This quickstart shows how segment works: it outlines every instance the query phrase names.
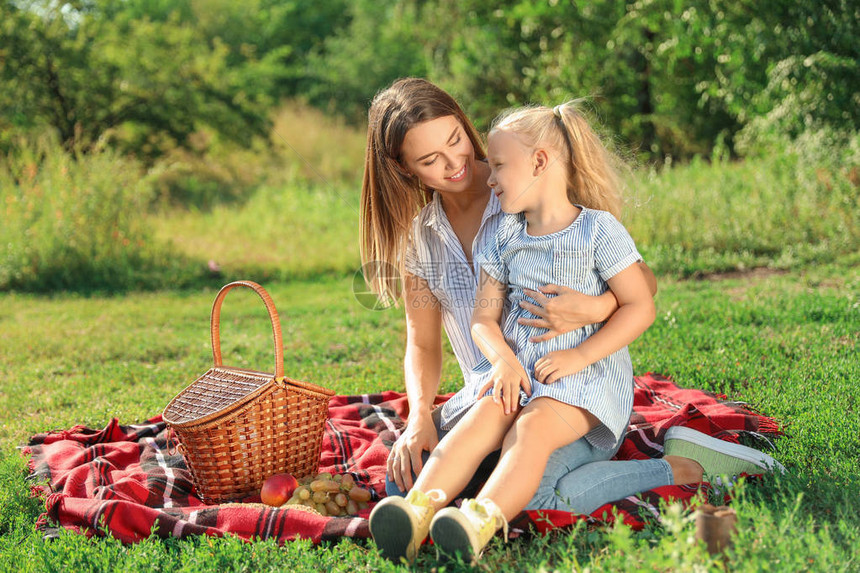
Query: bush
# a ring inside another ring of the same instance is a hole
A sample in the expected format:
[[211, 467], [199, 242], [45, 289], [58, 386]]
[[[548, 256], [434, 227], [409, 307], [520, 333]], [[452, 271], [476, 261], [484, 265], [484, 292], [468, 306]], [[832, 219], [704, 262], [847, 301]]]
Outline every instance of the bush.
[[154, 241], [143, 216], [152, 199], [152, 189], [142, 177], [139, 164], [109, 151], [80, 155], [63, 151], [58, 143], [44, 138], [37, 142], [20, 140], [0, 168], [0, 205], [4, 222], [0, 230], [0, 290], [51, 291], [61, 289], [86, 290], [107, 290], [156, 287], [168, 284], [181, 284], [193, 279], [196, 272], [165, 245]]
[[240, 204], [248, 198], [259, 184], [267, 178], [272, 170], [272, 153], [264, 148], [260, 140], [255, 140], [252, 148], [244, 148], [211, 140], [213, 135], [199, 130], [192, 136], [194, 149], [174, 148], [164, 154], [149, 172], [148, 177], [153, 190], [153, 200], [160, 208], [169, 210], [177, 207], [207, 211], [220, 204]]
[[277, 169], [286, 176], [268, 181], [274, 184], [291, 183], [293, 173], [324, 187], [345, 182], [359, 182], [363, 172], [366, 143], [366, 121], [355, 126], [349, 125], [340, 117], [331, 113], [326, 113], [299, 100], [292, 100], [285, 103], [273, 113], [273, 126], [270, 137]]
[[751, 118], [737, 136], [737, 150], [744, 154], [761, 154], [784, 148], [813, 134], [826, 134], [827, 139], [814, 148], [829, 155], [835, 148], [843, 147], [860, 130], [860, 93], [852, 80], [860, 71], [860, 66], [854, 58], [841, 57], [825, 52], [819, 52], [808, 57], [792, 56], [778, 62], [769, 70], [767, 85], [754, 98], [755, 107], [768, 111]]
[[300, 100], [289, 100], [273, 111], [269, 120], [272, 127], [267, 139], [255, 138], [250, 147], [243, 147], [208, 129], [200, 129], [191, 136], [188, 149], [176, 147], [166, 150], [149, 172], [157, 205], [165, 213], [181, 208], [191, 211], [210, 211], [222, 205], [237, 208], [253, 198], [258, 189], [268, 186], [286, 187], [306, 180], [322, 188], [345, 184], [356, 185], [362, 175], [366, 140], [365, 124], [350, 126], [340, 117], [317, 109]]

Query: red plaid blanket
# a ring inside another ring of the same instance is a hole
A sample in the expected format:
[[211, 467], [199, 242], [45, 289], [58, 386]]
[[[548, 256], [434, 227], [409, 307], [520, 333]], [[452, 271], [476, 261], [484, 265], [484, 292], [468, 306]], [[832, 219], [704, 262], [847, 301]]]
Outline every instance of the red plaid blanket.
[[[234, 534], [244, 538], [275, 538], [282, 541], [303, 537], [317, 543], [342, 537], [368, 538], [367, 509], [357, 517], [331, 518], [296, 509], [274, 509], [258, 503], [260, 498], [249, 498], [237, 503], [207, 506], [196, 495], [182, 456], [168, 449], [166, 428], [159, 415], [143, 424], [121, 426], [115, 418], [102, 431], [76, 426], [68, 430], [35, 435], [24, 451], [32, 455], [29, 464], [35, 492], [46, 494], [46, 511], [37, 524], [43, 528], [57, 525], [90, 535], [110, 534], [126, 543], [141, 540], [152, 532], [161, 537]], [[740, 434], [775, 435], [781, 433], [776, 422], [720, 395], [677, 387], [670, 379], [650, 374], [636, 378], [634, 412], [626, 440], [618, 454], [619, 459], [654, 457], [661, 455], [664, 430], [673, 425], [684, 425], [733, 442]], [[391, 445], [403, 427], [409, 408], [404, 393], [385, 392], [371, 395], [337, 396], [331, 398], [320, 463], [320, 471], [350, 472], [360, 484], [372, 490], [375, 502], [384, 492], [385, 461]], [[648, 515], [659, 518], [659, 499], [691, 500], [699, 486], [666, 486], [602, 506], [589, 517], [558, 511], [524, 512], [511, 523], [514, 536], [534, 528], [541, 533], [557, 527], [569, 527], [582, 518], [592, 520], [614, 513], [635, 528], [642, 528]], [[449, 396], [438, 396], [436, 403], [443, 403]]]

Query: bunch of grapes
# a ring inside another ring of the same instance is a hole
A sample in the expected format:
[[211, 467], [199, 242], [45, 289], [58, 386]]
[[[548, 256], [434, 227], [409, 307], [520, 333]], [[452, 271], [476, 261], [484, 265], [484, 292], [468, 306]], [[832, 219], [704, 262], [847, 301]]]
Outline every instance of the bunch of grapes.
[[324, 516], [338, 516], [355, 515], [361, 510], [366, 508], [371, 498], [371, 492], [356, 484], [351, 474], [339, 474], [333, 475], [327, 471], [313, 476], [307, 476], [299, 480], [299, 485], [285, 505], [303, 505], [313, 509]]

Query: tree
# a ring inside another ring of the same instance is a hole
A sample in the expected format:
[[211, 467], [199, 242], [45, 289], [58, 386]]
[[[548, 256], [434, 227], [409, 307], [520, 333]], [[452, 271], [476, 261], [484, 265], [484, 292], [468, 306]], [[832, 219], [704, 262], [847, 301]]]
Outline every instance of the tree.
[[320, 47], [312, 52], [308, 60], [308, 89], [306, 93], [310, 101], [316, 105], [329, 108], [355, 122], [365, 119], [370, 102], [376, 93], [398, 78], [408, 76], [426, 76], [428, 71], [424, 59], [424, 49], [420, 41], [420, 29], [422, 25], [415, 3], [410, 1], [392, 2], [380, 2], [376, 0], [355, 0], [349, 4], [349, 23], [326, 39]]
[[230, 66], [231, 48], [218, 38], [207, 41], [198, 28], [181, 25], [181, 10], [169, 11], [161, 21], [142, 13], [139, 3], [111, 1], [69, 4], [3, 1], [0, 22], [0, 76], [4, 89], [0, 91], [0, 115], [12, 128], [37, 129], [49, 126], [57, 131], [65, 147], [85, 150], [110, 140], [146, 156], [158, 155], [165, 147], [186, 145], [188, 135], [204, 124], [240, 142], [247, 142], [256, 134], [265, 134], [268, 123], [266, 112], [277, 70], [251, 56]]

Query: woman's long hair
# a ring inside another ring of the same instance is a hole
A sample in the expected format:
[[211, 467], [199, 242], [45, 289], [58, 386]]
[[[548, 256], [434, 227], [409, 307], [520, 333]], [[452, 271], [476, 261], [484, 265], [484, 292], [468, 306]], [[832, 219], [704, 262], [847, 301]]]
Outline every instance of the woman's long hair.
[[[484, 147], [478, 132], [453, 97], [429, 81], [418, 78], [405, 78], [396, 81], [388, 88], [378, 93], [370, 106], [368, 117], [368, 133], [364, 175], [361, 198], [360, 243], [361, 258], [368, 286], [376, 295], [387, 301], [396, 301], [400, 296], [399, 279], [404, 273], [403, 254], [413, 219], [432, 197], [433, 190], [425, 188], [415, 176], [409, 174], [402, 164], [401, 148], [407, 132], [417, 124], [442, 117], [453, 116], [461, 123], [475, 150], [475, 157], [482, 161], [485, 157]], [[373, 269], [398, 269], [399, 277]]]
[[513, 109], [502, 113], [493, 122], [491, 130], [505, 130], [514, 133], [526, 145], [533, 148], [547, 147], [557, 152], [560, 161], [564, 162], [567, 169], [567, 193], [569, 201], [589, 208], [608, 211], [620, 220], [622, 204], [621, 182], [618, 172], [623, 165], [622, 161], [605, 147], [580, 110], [578, 101], [571, 101], [552, 108], [544, 106], [531, 106]]

